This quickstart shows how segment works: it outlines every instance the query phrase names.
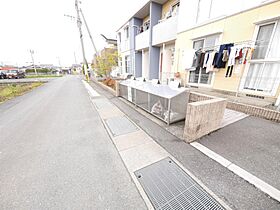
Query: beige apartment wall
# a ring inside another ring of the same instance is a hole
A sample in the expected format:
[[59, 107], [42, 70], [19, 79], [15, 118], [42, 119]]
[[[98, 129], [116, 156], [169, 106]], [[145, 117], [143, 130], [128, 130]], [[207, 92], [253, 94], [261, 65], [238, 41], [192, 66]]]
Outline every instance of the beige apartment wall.
[[[183, 82], [188, 81], [188, 74], [183, 68], [182, 56], [185, 49], [192, 49], [193, 43], [193, 39], [209, 35], [216, 33], [220, 33], [220, 44], [226, 43], [237, 42], [252, 40], [257, 22], [275, 17], [279, 17], [280, 13], [280, 1], [279, 1], [263, 6], [247, 11], [231, 16], [227, 17], [205, 25], [200, 26], [178, 34], [176, 43], [175, 56], [175, 65], [181, 73]], [[214, 80], [212, 88], [222, 90], [235, 92], [238, 87], [240, 79], [243, 75], [243, 73], [245, 66], [242, 66], [240, 74], [235, 74], [230, 78], [225, 78], [226, 69], [221, 69], [217, 72], [213, 78]], [[272, 96], [276, 99], [280, 92], [280, 87], [276, 96]]]

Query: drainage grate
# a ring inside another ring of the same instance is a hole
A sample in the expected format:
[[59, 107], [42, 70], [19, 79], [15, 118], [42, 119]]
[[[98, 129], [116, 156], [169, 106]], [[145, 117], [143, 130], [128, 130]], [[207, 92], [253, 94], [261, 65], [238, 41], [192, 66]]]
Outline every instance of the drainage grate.
[[137, 131], [138, 129], [127, 117], [123, 116], [118, 116], [120, 117], [116, 117], [110, 118], [105, 120], [105, 122], [113, 136], [116, 136], [125, 134]]
[[156, 163], [139, 170], [135, 172], [135, 174], [148, 196], [155, 209], [162, 210], [179, 210], [188, 209], [203, 210], [207, 209], [216, 210], [223, 210], [224, 208], [213, 198], [199, 185], [174, 162], [170, 158], [166, 158]]
[[93, 101], [95, 102], [94, 103], [97, 108], [98, 109], [107, 108], [111, 108], [113, 107], [112, 103], [111, 103], [106, 99], [97, 99]]

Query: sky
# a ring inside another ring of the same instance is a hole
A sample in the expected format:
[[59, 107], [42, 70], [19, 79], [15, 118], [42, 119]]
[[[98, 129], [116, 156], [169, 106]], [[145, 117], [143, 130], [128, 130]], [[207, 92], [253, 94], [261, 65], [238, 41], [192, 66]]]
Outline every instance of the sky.
[[[30, 53], [30, 49], [34, 50], [34, 58], [36, 64], [50, 64], [66, 66], [75, 63], [75, 54], [77, 62], [82, 62], [82, 54], [76, 21], [64, 16], [64, 14], [74, 16], [76, 16], [75, 5], [75, 0], [0, 0], [0, 24], [1, 28], [0, 33], [0, 64], [17, 65], [30, 65], [32, 60]], [[133, 14], [138, 9], [148, 1], [146, 0], [97, 0], [81, 0], [81, 6], [96, 46], [100, 51], [105, 45], [104, 39], [99, 34], [103, 34], [109, 38], [115, 38], [117, 29], [129, 19]], [[83, 25], [84, 40], [87, 60], [90, 62], [94, 53], [93, 48], [86, 30], [85, 25]]]

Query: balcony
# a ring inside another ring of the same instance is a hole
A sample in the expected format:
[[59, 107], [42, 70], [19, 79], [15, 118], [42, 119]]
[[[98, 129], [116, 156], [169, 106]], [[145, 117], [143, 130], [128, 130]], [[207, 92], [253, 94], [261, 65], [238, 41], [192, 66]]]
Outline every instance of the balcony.
[[164, 43], [175, 40], [176, 39], [177, 31], [178, 15], [171, 17], [159, 23], [153, 27], [153, 37], [152, 44], [155, 45], [161, 44]]
[[149, 34], [150, 36], [149, 30], [147, 30], [137, 35], [136, 38], [135, 49], [138, 50], [144, 49], [149, 47]]

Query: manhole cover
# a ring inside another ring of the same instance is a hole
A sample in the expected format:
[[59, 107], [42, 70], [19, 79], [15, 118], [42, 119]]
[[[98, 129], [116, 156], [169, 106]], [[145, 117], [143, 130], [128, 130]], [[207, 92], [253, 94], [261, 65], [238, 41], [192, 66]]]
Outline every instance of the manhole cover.
[[114, 106], [110, 103], [112, 102], [110, 102], [106, 99], [96, 99], [95, 101], [94, 99], [94, 103], [98, 110], [99, 109], [106, 108], [110, 108]]
[[127, 117], [123, 116], [118, 116], [120, 117], [116, 117], [110, 118], [105, 120], [105, 122], [113, 136], [116, 136], [125, 134], [137, 131], [138, 129]]
[[174, 162], [170, 158], [166, 158], [156, 163], [139, 170], [135, 172], [137, 178], [144, 189], [155, 209], [163, 210], [167, 209], [178, 210], [185, 209], [206, 210], [223, 210], [224, 208], [211, 196], [199, 185]]

